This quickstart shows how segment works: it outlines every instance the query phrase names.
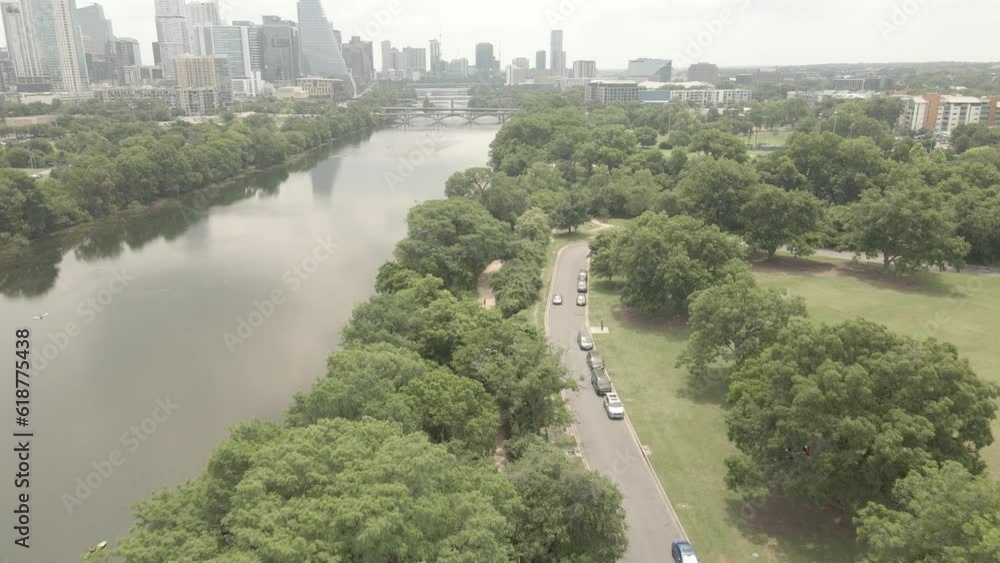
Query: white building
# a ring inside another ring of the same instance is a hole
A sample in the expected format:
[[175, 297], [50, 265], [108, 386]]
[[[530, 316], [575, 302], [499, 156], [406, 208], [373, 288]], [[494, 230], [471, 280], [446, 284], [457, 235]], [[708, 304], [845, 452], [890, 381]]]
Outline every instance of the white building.
[[709, 107], [730, 106], [748, 103], [752, 101], [752, 90], [738, 89], [711, 89], [707, 90], [673, 90], [670, 97], [671, 101], [682, 101], [697, 106]]
[[573, 71], [572, 78], [596, 78], [597, 74], [597, 70], [596, 61], [590, 60], [579, 60], [573, 62]]

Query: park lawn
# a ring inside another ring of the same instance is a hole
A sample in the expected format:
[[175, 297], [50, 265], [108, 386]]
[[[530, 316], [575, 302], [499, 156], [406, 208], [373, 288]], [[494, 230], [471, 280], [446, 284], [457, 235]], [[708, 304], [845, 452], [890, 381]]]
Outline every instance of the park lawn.
[[[693, 395], [688, 391], [686, 370], [674, 367], [689, 335], [683, 322], [645, 317], [619, 307], [617, 284], [605, 281], [593, 283], [590, 303], [592, 325], [604, 320], [611, 334], [594, 336], [641, 440], [651, 451], [651, 461], [703, 561], [752, 561], [835, 562], [855, 560], [856, 548], [848, 520], [843, 514], [802, 508], [780, 500], [767, 507], [746, 505], [726, 489], [724, 459], [736, 451], [726, 437], [723, 395]], [[906, 282], [880, 273], [879, 267], [823, 258], [807, 260], [781, 257], [770, 263], [757, 265], [754, 270], [762, 286], [782, 287], [806, 299], [813, 321], [831, 323], [862, 316], [885, 325], [903, 335], [926, 338], [929, 332], [958, 346], [961, 354], [968, 358], [980, 376], [1000, 383], [1000, 353], [991, 348], [1000, 329], [1000, 277], [926, 273]], [[994, 474], [1000, 476], [1000, 447], [994, 446], [983, 452]], [[1000, 438], [1000, 425], [994, 424], [994, 435]]]
[[784, 146], [792, 133], [783, 131], [762, 131], [750, 137], [748, 144], [753, 143], [763, 145], [771, 145]]

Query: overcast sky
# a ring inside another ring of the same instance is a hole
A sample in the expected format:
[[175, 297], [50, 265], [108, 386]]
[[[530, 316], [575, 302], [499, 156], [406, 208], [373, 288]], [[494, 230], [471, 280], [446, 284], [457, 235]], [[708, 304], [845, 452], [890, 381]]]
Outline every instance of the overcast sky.
[[[673, 58], [677, 69], [694, 59], [705, 60], [724, 66], [755, 66], [843, 62], [932, 61], [952, 60], [975, 61], [1000, 61], [1000, 44], [997, 40], [1000, 2], [995, 0], [492, 0], [322, 0], [328, 17], [347, 39], [354, 34], [375, 41], [378, 62], [378, 42], [389, 38], [395, 46], [426, 46], [431, 38], [441, 38], [444, 59], [466, 57], [473, 61], [476, 42], [492, 42], [499, 50], [499, 58], [505, 66], [515, 57], [529, 57], [533, 67], [535, 50], [549, 50], [549, 30], [563, 28], [568, 62], [581, 59], [595, 60], [602, 69], [624, 68], [631, 57]], [[153, 0], [103, 0], [103, 5], [117, 35], [136, 37], [141, 43], [146, 64], [152, 64], [151, 43], [155, 38]], [[297, 19], [295, 0], [219, 0], [224, 19], [249, 19], [259, 22], [262, 13]], [[375, 15], [380, 11], [391, 16], [385, 25], [378, 22]], [[89, 0], [78, 0], [79, 5], [89, 5]]]

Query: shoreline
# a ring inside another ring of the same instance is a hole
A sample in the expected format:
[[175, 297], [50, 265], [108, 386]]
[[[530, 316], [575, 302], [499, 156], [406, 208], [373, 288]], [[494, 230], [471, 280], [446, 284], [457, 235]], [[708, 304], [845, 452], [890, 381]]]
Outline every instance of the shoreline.
[[337, 142], [357, 136], [376, 132], [380, 127], [374, 127], [338, 137], [320, 145], [289, 156], [286, 160], [278, 164], [262, 168], [253, 166], [234, 176], [222, 181], [212, 183], [186, 193], [156, 199], [148, 204], [120, 209], [100, 218], [68, 226], [47, 233], [41, 237], [29, 240], [25, 247], [0, 247], [0, 263], [13, 259], [37, 245], [49, 244], [63, 238], [71, 237], [86, 229], [93, 229], [117, 221], [133, 219], [170, 205], [182, 204], [186, 199], [196, 199], [200, 193], [203, 197], [216, 194], [238, 182], [263, 173], [290, 166], [306, 158], [312, 153], [331, 147]]

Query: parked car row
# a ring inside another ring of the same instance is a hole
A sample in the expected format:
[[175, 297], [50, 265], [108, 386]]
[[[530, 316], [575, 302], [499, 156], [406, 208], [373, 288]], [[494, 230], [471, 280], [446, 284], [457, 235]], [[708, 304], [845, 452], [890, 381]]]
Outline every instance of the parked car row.
[[[580, 349], [586, 353], [586, 364], [591, 374], [591, 384], [596, 395], [602, 398], [602, 405], [608, 418], [614, 420], [621, 420], [625, 418], [625, 409], [624, 404], [612, 385], [611, 379], [602, 357], [596, 348], [595, 342], [585, 328], [578, 331], [577, 342]], [[676, 563], [698, 563], [697, 557], [690, 543], [685, 540], [675, 540], [671, 546], [671, 559]], [[578, 277], [578, 306], [587, 306], [588, 281], [588, 271], [581, 270]], [[553, 305], [563, 305], [563, 296], [558, 294], [553, 297]]]

